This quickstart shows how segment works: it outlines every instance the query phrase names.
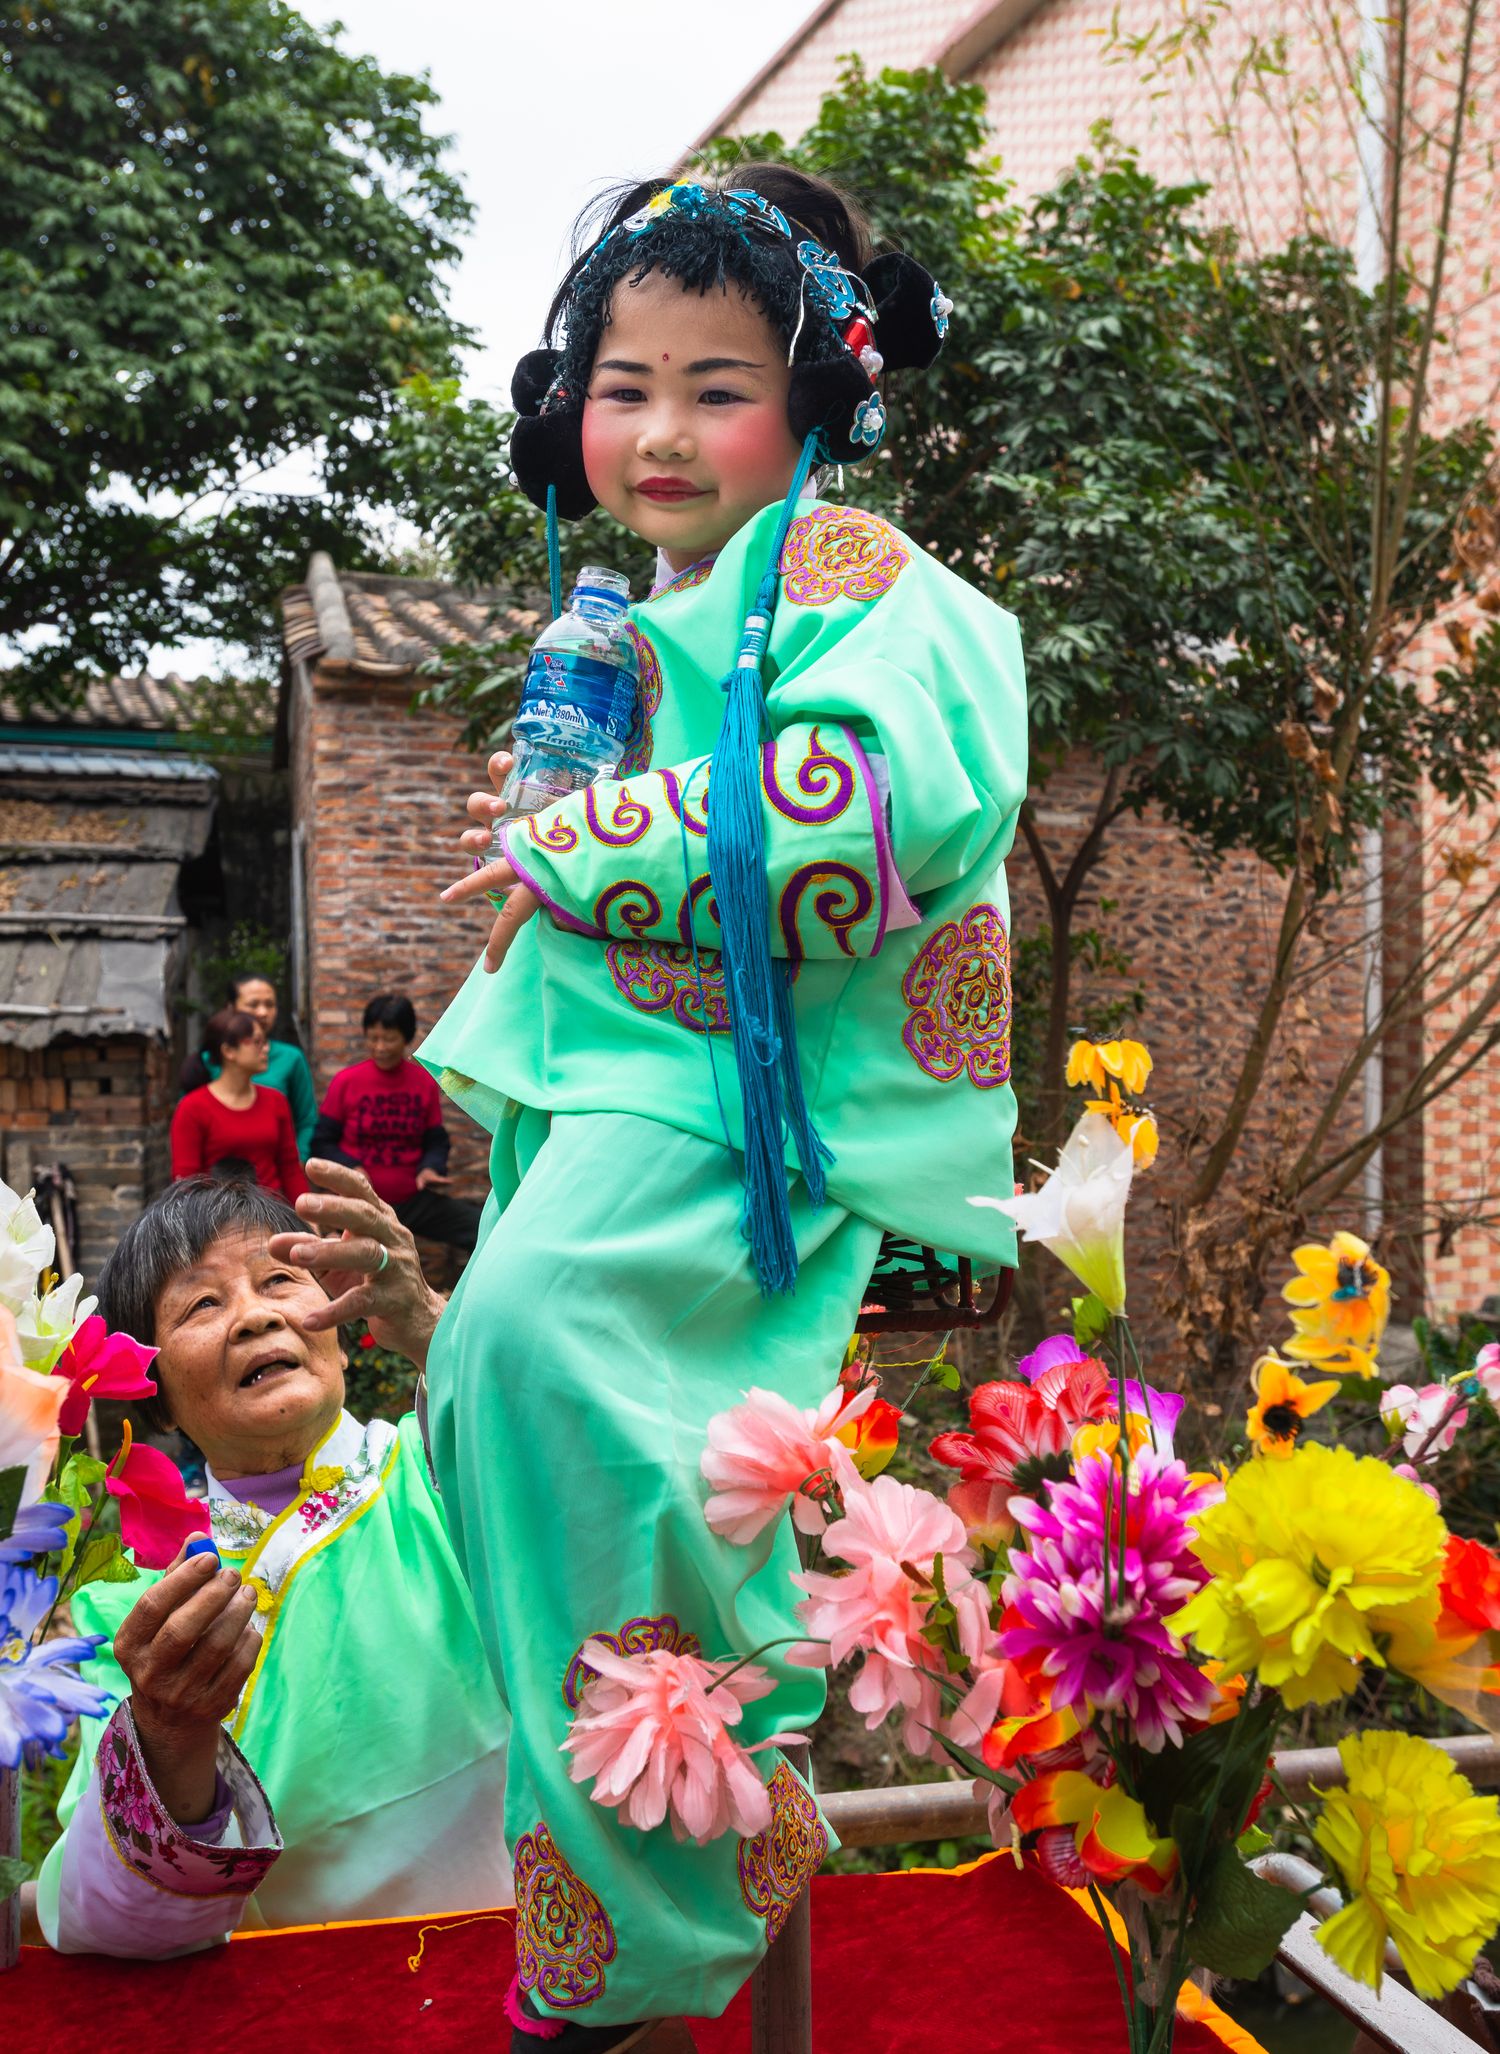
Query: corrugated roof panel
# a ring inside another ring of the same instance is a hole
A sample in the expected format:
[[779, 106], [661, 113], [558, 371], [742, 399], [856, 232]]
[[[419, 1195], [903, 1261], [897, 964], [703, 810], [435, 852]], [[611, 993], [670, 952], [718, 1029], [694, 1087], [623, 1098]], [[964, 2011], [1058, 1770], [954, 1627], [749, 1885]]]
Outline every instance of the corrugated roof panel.
[[218, 776], [212, 765], [195, 758], [170, 752], [132, 752], [95, 748], [68, 748], [45, 744], [7, 744], [0, 728], [0, 775], [26, 775], [186, 783], [213, 783]]

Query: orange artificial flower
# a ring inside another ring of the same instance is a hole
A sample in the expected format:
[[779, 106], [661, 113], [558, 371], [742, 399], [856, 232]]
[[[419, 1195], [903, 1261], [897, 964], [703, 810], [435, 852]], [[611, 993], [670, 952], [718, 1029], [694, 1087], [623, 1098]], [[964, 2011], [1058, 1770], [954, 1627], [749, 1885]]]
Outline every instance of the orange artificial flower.
[[1292, 1317], [1297, 1336], [1285, 1348], [1291, 1358], [1347, 1373], [1369, 1374], [1390, 1313], [1391, 1283], [1389, 1272], [1373, 1260], [1368, 1244], [1350, 1233], [1336, 1232], [1326, 1247], [1309, 1244], [1292, 1251], [1298, 1275], [1283, 1287], [1282, 1297], [1294, 1308]]
[[876, 1397], [865, 1411], [838, 1430], [835, 1436], [850, 1452], [856, 1468], [863, 1479], [869, 1481], [884, 1471], [896, 1452], [902, 1415], [901, 1408]]
[[1247, 1417], [1247, 1433], [1252, 1444], [1261, 1455], [1285, 1458], [1292, 1454], [1307, 1419], [1329, 1401], [1339, 1388], [1336, 1378], [1307, 1384], [1291, 1367], [1271, 1352], [1258, 1361], [1251, 1378], [1258, 1398]]
[[1105, 1883], [1131, 1882], [1148, 1895], [1164, 1892], [1176, 1875], [1178, 1860], [1175, 1842], [1154, 1836], [1142, 1806], [1117, 1785], [1104, 1788], [1079, 1771], [1048, 1772], [1022, 1785], [1011, 1800], [1011, 1817], [1022, 1835], [1057, 1827], [1072, 1827], [1077, 1855], [1089, 1873]]

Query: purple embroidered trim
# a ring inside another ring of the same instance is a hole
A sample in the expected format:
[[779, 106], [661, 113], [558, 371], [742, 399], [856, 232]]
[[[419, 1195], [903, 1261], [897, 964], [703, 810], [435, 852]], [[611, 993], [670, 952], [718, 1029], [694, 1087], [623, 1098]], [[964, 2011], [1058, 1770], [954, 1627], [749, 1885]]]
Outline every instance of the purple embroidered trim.
[[611, 941], [605, 951], [607, 965], [618, 991], [637, 1010], [648, 1015], [666, 1012], [680, 1025], [695, 1033], [726, 1033], [729, 1028], [729, 1017], [720, 957], [716, 952], [700, 949], [697, 960], [702, 972], [702, 991], [691, 948], [663, 942]]
[[[694, 879], [680, 902], [678, 916], [678, 933], [683, 946], [691, 955], [694, 939], [694, 920], [699, 900], [707, 893], [711, 893], [711, 877], [705, 872]], [[707, 911], [715, 925], [721, 925], [716, 902], [710, 895]]]
[[594, 2002], [605, 1992], [605, 1969], [616, 1957], [617, 1943], [613, 1924], [599, 1899], [556, 1848], [545, 1822], [519, 1837], [514, 1852], [516, 1911], [516, 1976], [522, 1990], [535, 1990], [543, 2001], [557, 2011], [577, 2010]]
[[588, 786], [584, 793], [584, 810], [586, 827], [594, 839], [607, 846], [621, 848], [632, 846], [648, 832], [653, 818], [650, 808], [630, 796], [627, 787], [622, 789], [612, 808], [608, 828], [599, 821], [595, 786]]
[[501, 837], [506, 859], [522, 883], [535, 894], [557, 924], [565, 930], [598, 939], [606, 939], [607, 929], [589, 924], [560, 905], [547, 891], [540, 881], [517, 857], [514, 846], [516, 822], [511, 820], [502, 827]]
[[655, 586], [647, 596], [649, 602], [671, 594], [692, 589], [708, 580], [718, 559], [716, 553], [691, 566], [664, 583]]
[[[665, 768], [655, 774], [660, 777], [666, 801], [675, 819], [682, 823], [688, 833], [706, 837], [707, 833], [706, 819], [695, 818], [690, 810], [684, 811], [683, 793], [700, 767], [710, 759], [702, 758], [699, 764], [691, 767], [689, 781], [680, 780], [673, 770]], [[706, 808], [708, 777], [706, 771], [697, 788], [701, 796], [701, 802]]]
[[[641, 880], [622, 879], [608, 886], [596, 900], [594, 910], [598, 933], [603, 936], [615, 932], [607, 924], [612, 914], [631, 938], [636, 939], [663, 920], [661, 902], [650, 886]], [[639, 900], [638, 906], [632, 906], [631, 900]]]
[[857, 508], [819, 507], [795, 520], [789, 529], [781, 563], [785, 596], [794, 605], [824, 605], [840, 597], [857, 601], [873, 601], [891, 588], [911, 557], [888, 524]]
[[900, 876], [896, 869], [885, 817], [885, 804], [868, 756], [855, 730], [847, 724], [840, 724], [865, 790], [870, 809], [873, 836], [877, 852], [878, 918], [876, 938], [869, 953], [873, 956], [879, 953], [884, 941], [889, 911], [888, 876]]
[[952, 1081], [966, 1074], [975, 1087], [986, 1090], [1007, 1082], [1010, 1076], [1012, 1010], [1008, 934], [998, 907], [982, 902], [968, 909], [959, 920], [946, 922], [932, 934], [907, 971], [901, 988], [910, 1010], [901, 1038], [921, 1070], [938, 1081]]
[[188, 1897], [249, 1895], [257, 1888], [280, 1854], [282, 1843], [263, 1792], [243, 1758], [226, 1738], [220, 1747], [229, 1751], [227, 1782], [251, 1845], [229, 1848], [194, 1837], [193, 1828], [180, 1825], [168, 1813], [153, 1784], [140, 1751], [128, 1699], [115, 1709], [101, 1737], [96, 1759], [102, 1818], [111, 1842], [125, 1865], [158, 1887]]
[[[615, 1632], [597, 1632], [585, 1637], [598, 1641], [618, 1655], [625, 1656], [665, 1649], [677, 1654], [702, 1655], [702, 1645], [698, 1637], [683, 1628], [675, 1614], [666, 1613], [659, 1615], [646, 1615], [628, 1620]], [[588, 1681], [598, 1673], [583, 1659], [583, 1642], [567, 1669], [562, 1688], [563, 1700], [570, 1710], [576, 1710]]]
[[638, 672], [638, 702], [630, 733], [616, 772], [621, 779], [649, 769], [654, 746], [653, 717], [659, 709], [663, 694], [662, 674], [657, 656], [649, 640], [634, 623], [629, 623], [629, 631], [637, 652]]
[[[869, 915], [875, 903], [875, 894], [866, 875], [855, 866], [833, 860], [802, 865], [790, 875], [779, 899], [778, 916], [786, 954], [794, 969], [805, 957], [797, 924], [801, 897], [814, 882], [827, 879], [833, 888], [819, 892], [812, 901], [815, 915], [830, 930], [841, 952], [850, 958], [857, 954], [849, 939], [850, 931]], [[852, 910], [841, 913], [846, 888]]]
[[558, 818], [544, 825], [542, 814], [533, 814], [526, 817], [525, 825], [528, 836], [533, 844], [553, 854], [571, 854], [578, 846], [578, 832], [567, 820]]
[[828, 1852], [828, 1834], [813, 1798], [785, 1761], [779, 1764], [768, 1786], [772, 1812], [771, 1825], [753, 1838], [741, 1839], [738, 1860], [739, 1881], [743, 1900], [752, 1914], [765, 1920], [767, 1942], [777, 1939], [797, 1898], [820, 1867]]
[[[819, 803], [804, 805], [778, 785], [776, 770], [776, 741], [768, 740], [762, 746], [762, 787], [768, 801], [775, 811], [798, 824], [821, 824], [836, 821], [848, 808], [857, 782], [853, 770], [840, 757], [822, 748], [819, 727], [813, 726], [808, 746], [796, 774], [796, 788], [805, 798]], [[827, 796], [831, 779], [832, 795]]]

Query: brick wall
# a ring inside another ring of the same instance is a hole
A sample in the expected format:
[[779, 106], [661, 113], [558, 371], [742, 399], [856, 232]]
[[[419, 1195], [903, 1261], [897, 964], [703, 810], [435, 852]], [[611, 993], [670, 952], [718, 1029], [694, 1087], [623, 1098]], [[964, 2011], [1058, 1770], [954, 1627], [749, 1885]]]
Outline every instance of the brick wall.
[[[413, 679], [395, 685], [300, 666], [293, 706], [293, 794], [296, 819], [304, 830], [310, 987], [307, 1019], [308, 1051], [320, 1093], [337, 1069], [364, 1056], [360, 1019], [366, 1001], [380, 990], [405, 992], [416, 1006], [420, 1034], [430, 1028], [468, 973], [483, 943], [487, 923], [472, 911], [450, 911], [438, 905], [438, 892], [465, 864], [454, 843], [465, 825], [463, 801], [483, 778], [483, 765], [459, 744], [459, 723], [431, 713], [409, 715]], [[488, 1136], [451, 1104], [445, 1114], [454, 1143], [452, 1163], [456, 1193], [481, 1198], [487, 1190]]]
[[169, 1051], [139, 1036], [101, 1041], [60, 1041], [40, 1051], [0, 1046], [0, 1173], [13, 1188], [28, 1189], [39, 1165], [61, 1163], [71, 1172], [77, 1186], [80, 1248], [74, 1255], [90, 1289], [103, 1261], [148, 1198], [168, 1180], [167, 1125], [173, 1100]]

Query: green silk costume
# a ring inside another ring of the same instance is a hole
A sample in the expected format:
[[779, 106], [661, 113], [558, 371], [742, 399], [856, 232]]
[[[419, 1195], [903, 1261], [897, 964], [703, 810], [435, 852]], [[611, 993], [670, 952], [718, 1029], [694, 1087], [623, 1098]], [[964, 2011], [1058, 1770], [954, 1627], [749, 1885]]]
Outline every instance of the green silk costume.
[[[885, 1227], [992, 1268], [1015, 1259], [1010, 1223], [966, 1199], [1012, 1189], [1008, 908], [1003, 869], [1027, 778], [1024, 681], [1015, 622], [883, 522], [856, 510], [812, 503], [789, 530], [766, 669], [769, 734], [762, 766], [772, 947], [791, 960], [803, 1075], [815, 1125], [835, 1154], [821, 1211], [790, 1178], [800, 1273], [794, 1297], [762, 1298], [739, 1229], [738, 1109], [704, 849], [705, 772], [724, 707], [721, 687], [777, 525], [774, 507], [632, 614], [641, 655], [642, 717], [621, 774], [504, 831], [513, 866], [544, 901], [494, 978], [477, 967], [418, 1053], [449, 1093], [494, 1134], [492, 1204], [428, 1361], [433, 1451], [446, 1513], [514, 1727], [505, 1818], [516, 1870], [519, 1979], [542, 2011], [603, 2025], [667, 2013], [715, 2016], [730, 2001], [827, 1847], [815, 1806], [784, 1763], [773, 1775], [773, 1827], [755, 1840], [695, 1846], [627, 1828], [568, 1779], [564, 1755], [585, 1638], [740, 1655], [796, 1631], [789, 1527], [737, 1549], [708, 1532], [698, 1466], [710, 1418], [758, 1383], [807, 1408], [831, 1389]], [[778, 1683], [735, 1731], [747, 1743], [816, 1716], [822, 1680], [775, 1650], [761, 1658]]]
[[[285, 1846], [245, 1907], [245, 1927], [283, 1926], [485, 1906], [506, 1897], [505, 1864], [496, 1858], [508, 1727], [484, 1662], [472, 1606], [435, 1499], [415, 1418], [363, 1427], [346, 1413], [308, 1460], [299, 1496], [275, 1520], [227, 1496], [210, 1498], [213, 1531], [224, 1559], [258, 1588], [263, 1647], [228, 1730], [270, 1801]], [[90, 1584], [72, 1601], [77, 1630], [108, 1635], [91, 1666], [91, 1679], [124, 1699], [131, 1686], [112, 1656], [113, 1635], [155, 1572], [129, 1584]], [[65, 1828], [87, 1789], [105, 1721], [85, 1720], [79, 1756], [58, 1810]], [[61, 1840], [49, 1854], [39, 1884], [40, 1920], [54, 1945], [64, 1846]], [[112, 1825], [117, 1851], [156, 1890], [174, 1885]]]

